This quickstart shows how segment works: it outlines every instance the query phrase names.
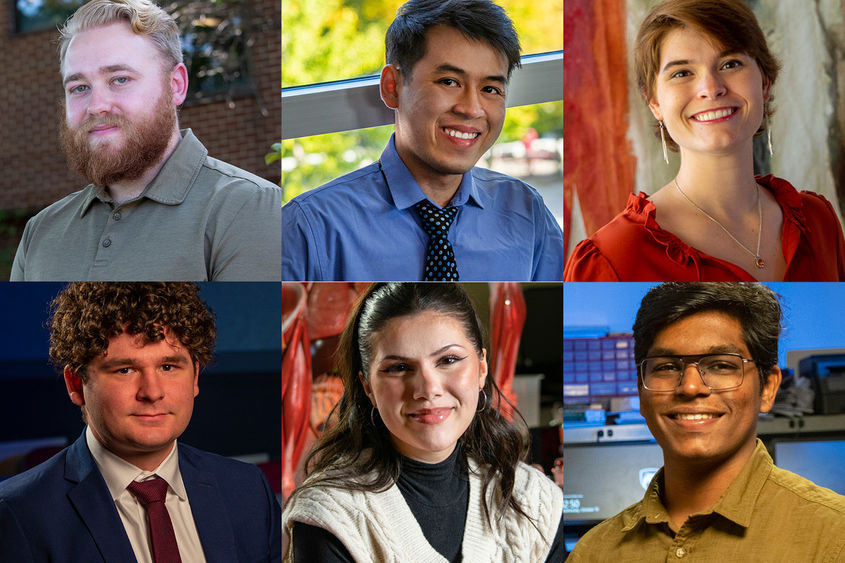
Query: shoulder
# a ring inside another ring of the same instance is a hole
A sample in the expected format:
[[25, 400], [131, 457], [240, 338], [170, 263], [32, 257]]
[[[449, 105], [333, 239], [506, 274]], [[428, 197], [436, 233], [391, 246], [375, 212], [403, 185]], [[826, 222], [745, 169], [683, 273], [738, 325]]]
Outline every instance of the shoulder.
[[293, 198], [290, 203], [295, 203], [301, 206], [318, 206], [336, 199], [347, 199], [356, 200], [370, 195], [368, 190], [361, 190], [361, 184], [367, 182], [380, 181], [381, 174], [377, 162], [338, 177], [318, 187], [309, 190]]
[[815, 518], [833, 518], [845, 529], [845, 497], [829, 489], [820, 486], [807, 479], [789, 471], [773, 466], [767, 484], [769, 488], [767, 494], [780, 496], [782, 500], [792, 506], [790, 514], [795, 510], [812, 512]]
[[517, 178], [485, 168], [474, 167], [471, 172], [476, 189], [486, 198], [499, 202], [515, 203], [527, 207], [539, 205], [544, 206], [542, 197], [534, 187]]
[[83, 206], [91, 196], [94, 188], [91, 184], [80, 190], [72, 193], [49, 205], [43, 209], [30, 219], [28, 223], [35, 225], [51, 219], [68, 217], [71, 218], [78, 217], [82, 210]]
[[811, 224], [821, 222], [829, 222], [833, 219], [838, 225], [838, 219], [831, 203], [821, 194], [807, 190], [798, 190], [787, 180], [772, 175], [768, 175], [757, 179], [760, 183], [768, 187], [781, 207], [786, 209], [788, 213], [802, 215]]
[[272, 193], [281, 191], [280, 187], [269, 181], [247, 171], [225, 162], [212, 157], [206, 156], [204, 160], [200, 174], [204, 173], [217, 184], [237, 188], [264, 191], [268, 191]]
[[32, 505], [36, 508], [43, 507], [44, 498], [55, 497], [54, 491], [58, 488], [64, 486], [67, 481], [64, 478], [65, 463], [68, 449], [66, 448], [46, 461], [22, 473], [0, 482], [0, 501], [10, 506], [21, 506]]
[[263, 473], [259, 467], [253, 464], [243, 462], [209, 452], [204, 451], [185, 444], [178, 443], [180, 463], [185, 462], [204, 472], [209, 472], [225, 481], [241, 481], [246, 477], [250, 476], [254, 479], [263, 480]]
[[614, 552], [614, 550], [629, 532], [624, 531], [640, 517], [642, 501], [639, 501], [614, 516], [603, 521], [593, 527], [582, 537], [578, 541], [571, 555], [571, 561], [594, 561], [591, 557], [598, 553], [609, 554]]
[[563, 494], [561, 489], [547, 476], [539, 470], [520, 461], [516, 466], [514, 488], [515, 493], [534, 496], [535, 498], [544, 499], [545, 504], [552, 506], [559, 504], [562, 511], [562, 502]]

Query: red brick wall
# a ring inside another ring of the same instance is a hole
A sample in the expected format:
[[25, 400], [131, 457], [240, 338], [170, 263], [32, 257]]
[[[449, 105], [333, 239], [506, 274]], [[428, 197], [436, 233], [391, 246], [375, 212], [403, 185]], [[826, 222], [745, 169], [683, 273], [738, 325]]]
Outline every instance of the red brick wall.
[[[84, 185], [84, 180], [68, 171], [58, 140], [59, 102], [62, 96], [55, 39], [58, 32], [48, 31], [13, 35], [12, 7], [8, 0], [0, 11], [0, 74], [3, 86], [0, 90], [0, 210], [19, 208], [42, 208]], [[191, 127], [208, 149], [210, 155], [278, 183], [280, 176], [279, 164], [266, 166], [264, 156], [281, 136], [280, 62], [281, 58], [280, 29], [280, 3], [276, 0], [256, 0], [250, 4], [265, 23], [266, 30], [253, 32], [254, 42], [251, 49], [252, 71], [259, 95], [232, 99], [232, 107], [226, 102], [207, 103], [183, 108], [180, 115], [180, 127]], [[266, 117], [261, 112], [261, 107], [266, 109]]]

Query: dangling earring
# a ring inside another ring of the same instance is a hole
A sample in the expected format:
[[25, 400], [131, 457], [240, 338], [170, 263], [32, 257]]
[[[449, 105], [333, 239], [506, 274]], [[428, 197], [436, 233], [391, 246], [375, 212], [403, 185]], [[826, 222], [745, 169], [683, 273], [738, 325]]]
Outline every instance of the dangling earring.
[[374, 414], [375, 410], [376, 410], [374, 406], [371, 407], [371, 412], [370, 417], [372, 425], [375, 427], [376, 425], [374, 421]]
[[483, 388], [479, 391], [483, 396], [483, 400], [482, 398], [481, 402], [482, 407], [475, 412], [481, 412], [487, 408], [487, 398], [486, 393]]
[[772, 133], [771, 124], [769, 119], [767, 116], [767, 122], [766, 126], [767, 132], [767, 145], [769, 154], [771, 159], [773, 156], [772, 137]]
[[669, 164], [667, 149], [667, 145], [665, 139], [664, 130], [664, 126], [663, 121], [658, 121], [660, 132], [661, 141], [662, 147], [663, 157], [666, 164]]

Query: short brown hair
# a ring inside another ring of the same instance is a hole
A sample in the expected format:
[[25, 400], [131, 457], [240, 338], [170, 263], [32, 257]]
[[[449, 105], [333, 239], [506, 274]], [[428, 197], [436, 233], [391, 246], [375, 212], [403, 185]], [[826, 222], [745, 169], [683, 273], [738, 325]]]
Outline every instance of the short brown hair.
[[60, 67], [63, 71], [65, 58], [68, 46], [74, 35], [88, 29], [113, 23], [119, 21], [126, 21], [135, 34], [147, 36], [155, 43], [169, 69], [183, 61], [183, 57], [178, 28], [172, 16], [149, 0], [90, 0], [76, 11], [59, 30], [60, 36], [58, 41], [60, 61]]
[[[781, 66], [768, 49], [764, 34], [754, 14], [743, 0], [666, 0], [654, 8], [642, 22], [636, 39], [634, 55], [637, 86], [648, 103], [654, 96], [655, 82], [659, 71], [661, 48], [666, 35], [674, 29], [683, 28], [693, 29], [706, 35], [727, 51], [747, 54], [756, 61], [764, 78], [774, 84]], [[678, 146], [665, 131], [667, 144], [674, 151], [678, 151]], [[764, 118], [772, 114], [771, 108], [764, 109]], [[757, 134], [762, 133], [766, 128], [761, 124]], [[659, 137], [659, 128], [655, 123], [655, 130]]]
[[210, 362], [213, 355], [216, 332], [213, 312], [200, 298], [198, 285], [191, 283], [129, 283], [79, 282], [68, 285], [51, 303], [52, 314], [48, 324], [50, 331], [50, 358], [59, 369], [69, 367], [86, 380], [85, 368], [92, 359], [105, 353], [111, 338], [125, 332], [131, 335], [142, 335], [146, 342], [157, 342], [163, 340], [165, 327], [186, 347], [193, 361], [203, 366]]

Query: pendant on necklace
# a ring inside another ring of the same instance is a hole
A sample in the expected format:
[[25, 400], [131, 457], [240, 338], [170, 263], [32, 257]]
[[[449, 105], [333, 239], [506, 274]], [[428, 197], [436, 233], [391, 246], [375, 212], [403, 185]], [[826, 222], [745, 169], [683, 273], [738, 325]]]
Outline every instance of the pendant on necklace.
[[758, 256], [756, 259], [756, 266], [760, 269], [764, 269], [766, 265], [764, 260]]

